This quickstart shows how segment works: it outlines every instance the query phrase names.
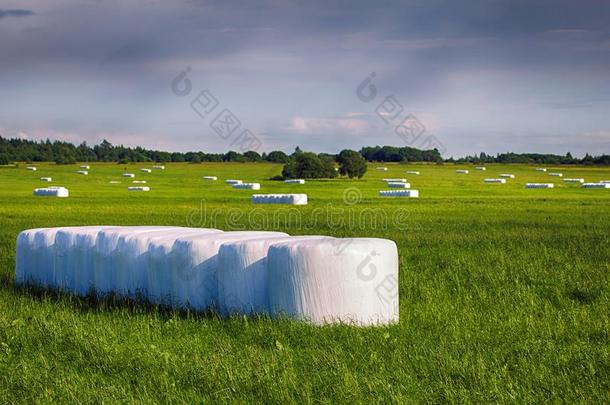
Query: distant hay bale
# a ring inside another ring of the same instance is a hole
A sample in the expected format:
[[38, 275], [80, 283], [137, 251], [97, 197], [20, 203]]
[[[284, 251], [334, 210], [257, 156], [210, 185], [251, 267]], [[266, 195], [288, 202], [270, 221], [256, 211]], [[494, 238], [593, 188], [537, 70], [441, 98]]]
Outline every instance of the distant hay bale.
[[476, 166], [475, 168], [476, 170], [485, 171], [486, 169], [486, 167], [482, 166]]
[[134, 184], [145, 184], [148, 182], [144, 180], [135, 180], [131, 182]]
[[308, 197], [307, 194], [253, 194], [250, 201], [254, 204], [277, 204], [300, 205], [307, 205], [308, 201]]
[[130, 186], [129, 188], [128, 186], [128, 191], [140, 191], [145, 192], [150, 191], [150, 188], [147, 186]]
[[305, 184], [305, 180], [303, 179], [287, 179], [283, 181], [285, 182], [283, 183], [290, 184]]
[[461, 169], [454, 171], [458, 174], [469, 174], [469, 170]]
[[121, 182], [117, 181], [109, 181], [110, 184], [121, 184]]
[[85, 175], [88, 175], [88, 171], [84, 170], [79, 170], [75, 172], [78, 174]]
[[379, 192], [379, 196], [382, 197], [397, 197], [418, 198], [419, 194], [418, 190], [382, 190], [380, 191]]
[[387, 182], [387, 186], [390, 188], [400, 188], [409, 189], [410, 187], [410, 183], [404, 182]]
[[141, 168], [140, 171], [146, 173], [151, 173], [152, 171], [151, 169], [143, 168]]
[[500, 177], [504, 178], [508, 178], [513, 179], [515, 178], [515, 175], [513, 174], [500, 174]]
[[243, 189], [260, 190], [260, 184], [258, 183], [237, 183], [239, 184], [234, 184], [231, 186], [235, 189]]
[[90, 168], [90, 166], [88, 165], [80, 165], [79, 167], [80, 169], [84, 169], [89, 170]]
[[554, 188], [554, 184], [552, 183], [526, 183], [525, 188], [532, 189], [552, 188]]
[[130, 178], [134, 178], [135, 176], [135, 174], [131, 173], [123, 173], [122, 176], [125, 177]]
[[69, 196], [69, 191], [67, 188], [63, 187], [50, 187], [46, 188], [35, 188], [33, 194], [36, 196], [48, 196], [64, 198]]
[[585, 183], [580, 187], [587, 188], [599, 188], [610, 189], [610, 183], [600, 182], [596, 183]]
[[153, 168], [151, 169], [160, 170], [165, 170], [165, 166], [163, 165], [156, 165], [151, 167]]
[[573, 183], [584, 183], [584, 178], [567, 178], [563, 179], [564, 182]]
[[217, 180], [217, 176], [203, 176], [203, 178], [204, 180], [215, 181]]
[[32, 166], [28, 166], [27, 165], [26, 170], [33, 171], [37, 171], [37, 168]]
[[546, 172], [547, 170], [547, 168], [537, 168], [534, 170], [541, 172]]
[[227, 184], [231, 185], [238, 184], [242, 184], [242, 180], [228, 179], [224, 182]]
[[403, 182], [403, 183], [407, 182], [407, 179], [405, 178], [394, 178], [396, 179], [390, 178], [384, 178], [383, 181], [388, 182]]
[[419, 175], [420, 173], [420, 171], [414, 171], [408, 170], [410, 171], [406, 171], [406, 174], [410, 174]]
[[382, 171], [386, 171], [388, 170], [387, 167], [376, 167], [376, 170]]
[[504, 184], [506, 183], [506, 179], [504, 178], [488, 178], [483, 180], [485, 181], [483, 182], [488, 183], [497, 183]]
[[563, 174], [562, 173], [552, 172], [547, 174], [550, 176], [559, 177], [563, 177]]
[[52, 182], [52, 178], [50, 177], [42, 177], [41, 176], [40, 181], [45, 182]]

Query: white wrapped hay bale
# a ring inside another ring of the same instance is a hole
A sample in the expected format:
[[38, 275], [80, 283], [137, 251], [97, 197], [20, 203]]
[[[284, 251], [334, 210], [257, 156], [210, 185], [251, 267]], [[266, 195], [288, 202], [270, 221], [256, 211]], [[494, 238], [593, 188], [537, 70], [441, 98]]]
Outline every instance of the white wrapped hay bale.
[[52, 182], [52, 178], [50, 177], [42, 177], [41, 176], [40, 181], [45, 182]]
[[461, 169], [454, 171], [458, 174], [469, 174], [469, 170]]
[[217, 176], [203, 176], [203, 179], [206, 180], [211, 181], [215, 181], [217, 180]]
[[148, 182], [144, 180], [135, 180], [131, 182], [134, 184], [145, 184]]
[[419, 175], [420, 173], [420, 171], [408, 170], [410, 171], [406, 171], [406, 175], [407, 174]]
[[283, 181], [285, 182], [283, 183], [288, 184], [305, 184], [305, 180], [303, 179], [287, 179]]
[[85, 175], [88, 175], [88, 171], [84, 170], [79, 170], [75, 172], [78, 174]]
[[610, 183], [604, 183], [598, 182], [600, 183], [585, 183], [580, 187], [587, 188], [603, 188], [610, 189]]
[[231, 179], [227, 179], [225, 182], [226, 184], [233, 185], [238, 184], [242, 184], [242, 180]]
[[122, 176], [124, 177], [131, 178], [135, 178], [135, 174], [131, 173], [123, 173]]
[[383, 181], [388, 182], [400, 182], [404, 183], [408, 181], [407, 180], [406, 178], [384, 178]]
[[481, 171], [486, 171], [486, 167], [482, 166], [476, 166], [475, 169]]
[[547, 168], [537, 168], [534, 170], [541, 172], [546, 172], [547, 170]]
[[550, 188], [554, 188], [554, 184], [552, 183], [526, 183], [525, 188], [532, 189]]
[[[25, 230], [19, 233], [16, 244], [15, 284], [20, 285], [25, 283], [46, 286], [48, 278], [53, 274], [52, 266], [54, 257], [46, 255], [43, 251], [42, 247], [52, 248], [56, 230], [53, 228], [37, 228]], [[40, 268], [40, 264], [46, 265]], [[42, 235], [37, 236], [38, 232]]]
[[500, 174], [500, 177], [503, 178], [507, 178], [514, 179], [515, 177], [515, 175], [513, 174]]
[[308, 198], [307, 194], [253, 194], [250, 201], [254, 204], [276, 204], [299, 205], [308, 205]]
[[151, 173], [152, 171], [151, 169], [143, 168], [141, 168], [140, 171], [146, 173]]
[[165, 170], [165, 166], [163, 165], [156, 165], [151, 167], [153, 168], [151, 169], [160, 170]]
[[386, 171], [388, 170], [387, 167], [376, 167], [376, 170], [382, 171]]
[[239, 184], [234, 184], [233, 183], [232, 188], [237, 189], [243, 189], [260, 190], [260, 184], [258, 183], [241, 183]]
[[398, 257], [396, 244], [391, 240], [368, 238], [340, 239], [327, 238], [321, 239], [286, 241], [272, 244], [268, 251], [269, 308], [272, 315], [284, 315], [298, 319], [308, 320], [315, 324], [342, 322], [359, 325], [371, 325], [388, 324], [398, 322]]
[[418, 190], [382, 190], [380, 191], [379, 192], [379, 196], [382, 197], [397, 197], [418, 198], [419, 194]]
[[487, 178], [483, 180], [485, 181], [483, 182], [488, 183], [497, 183], [504, 184], [506, 183], [506, 179], [504, 178]]
[[37, 168], [33, 166], [28, 166], [27, 165], [26, 170], [33, 171], [37, 171]]
[[90, 166], [88, 165], [80, 165], [79, 168], [82, 169], [89, 170], [90, 168]]
[[402, 182], [388, 182], [387, 185], [390, 188], [403, 188], [407, 189], [410, 188], [410, 183]]
[[59, 187], [36, 188], [33, 192], [33, 196], [47, 196], [64, 198], [69, 197], [69, 190], [66, 188], [58, 186]]
[[564, 182], [573, 183], [584, 183], [584, 178], [567, 178], [563, 179]]
[[121, 182], [119, 181], [109, 181], [109, 184], [121, 184]]
[[145, 192], [150, 191], [150, 187], [146, 186], [130, 186], [129, 188], [128, 186], [128, 191], [137, 192]]
[[563, 177], [563, 174], [562, 173], [552, 172], [547, 174], [550, 176], [559, 177]]
[[172, 275], [172, 295], [173, 305], [182, 308], [186, 307], [198, 310], [207, 310], [216, 307], [218, 292], [217, 272], [218, 266], [218, 252], [221, 245], [225, 243], [249, 239], [264, 238], [287, 236], [287, 234], [279, 232], [228, 232], [217, 234], [180, 237], [176, 239], [172, 249], [172, 262], [169, 270]]

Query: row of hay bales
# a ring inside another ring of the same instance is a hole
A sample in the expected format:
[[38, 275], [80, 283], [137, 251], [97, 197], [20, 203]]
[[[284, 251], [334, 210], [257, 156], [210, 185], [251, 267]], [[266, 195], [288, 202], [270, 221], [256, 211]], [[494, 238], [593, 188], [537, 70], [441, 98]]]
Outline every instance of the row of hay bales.
[[255, 314], [285, 315], [319, 324], [333, 322], [346, 322], [362, 325], [385, 324], [398, 322], [398, 258], [396, 244], [391, 240], [371, 238], [342, 239], [323, 236], [290, 236], [281, 232], [224, 232], [214, 229], [148, 226], [130, 227], [87, 226], [77, 227], [31, 229], [21, 232], [17, 238], [16, 283], [33, 285], [83, 296], [90, 294], [101, 296], [112, 294], [131, 299], [144, 299], [154, 304], [199, 311], [217, 310], [222, 314]]

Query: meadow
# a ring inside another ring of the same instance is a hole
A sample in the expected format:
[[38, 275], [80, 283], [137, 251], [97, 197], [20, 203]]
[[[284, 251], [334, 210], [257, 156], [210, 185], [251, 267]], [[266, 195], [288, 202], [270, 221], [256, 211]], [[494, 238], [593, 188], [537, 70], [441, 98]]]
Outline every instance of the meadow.
[[[466, 165], [383, 164], [389, 171], [377, 171], [372, 163], [363, 179], [308, 180], [305, 185], [289, 185], [267, 179], [281, 172], [281, 165], [257, 163], [166, 164], [166, 170], [143, 173], [138, 169], [152, 165], [92, 163], [88, 176], [75, 175], [78, 165], [62, 166], [44, 162], [36, 172], [26, 171], [24, 165], [0, 168], [0, 398], [6, 403], [75, 402], [244, 402], [368, 403], [473, 402], [527, 403], [540, 402], [599, 403], [610, 402], [610, 189], [583, 189], [525, 165], [488, 165], [484, 173]], [[225, 320], [214, 314], [178, 312], [139, 303], [89, 299], [13, 287], [16, 234], [26, 228], [93, 224], [198, 226], [232, 230], [279, 230], [295, 235], [369, 236], [393, 239], [399, 247], [400, 324], [387, 327], [363, 328], [340, 325], [318, 327], [285, 319], [233, 317]], [[230, 178], [261, 182], [261, 193], [305, 192], [310, 197], [308, 206], [252, 206], [249, 190], [233, 190], [223, 181]], [[382, 178], [407, 178], [420, 193], [420, 199], [379, 198], [376, 193], [385, 188]], [[610, 180], [610, 168], [571, 166], [548, 169], [591, 181]], [[59, 184], [71, 190], [69, 199], [33, 197], [33, 188]], [[120, 176], [125, 171], [137, 174], [135, 180], [146, 180], [152, 191], [147, 193], [127, 192], [132, 180]], [[484, 184], [482, 179], [512, 172], [517, 177], [506, 184]], [[525, 182], [555, 182], [555, 189], [524, 189]], [[216, 183], [202, 180], [204, 175], [218, 176]], [[455, 169], [471, 169], [468, 175], [455, 174]], [[53, 183], [41, 183], [41, 176], [52, 176]], [[406, 175], [406, 170], [421, 170], [421, 175]]]

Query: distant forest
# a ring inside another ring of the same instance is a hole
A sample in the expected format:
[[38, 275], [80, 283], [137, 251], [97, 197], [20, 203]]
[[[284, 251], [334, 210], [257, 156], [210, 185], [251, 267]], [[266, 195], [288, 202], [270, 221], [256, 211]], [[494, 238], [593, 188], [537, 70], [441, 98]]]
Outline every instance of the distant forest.
[[[34, 141], [22, 139], [8, 139], [0, 136], [0, 166], [15, 162], [30, 162], [51, 161], [60, 164], [69, 164], [77, 162], [92, 162], [97, 161], [122, 163], [137, 162], [189, 162], [193, 163], [208, 162], [256, 162], [263, 161], [277, 163], [288, 163], [294, 155], [302, 152], [298, 146], [290, 156], [281, 150], [261, 154], [255, 151], [248, 151], [241, 153], [234, 151], [223, 153], [189, 152], [183, 153], [151, 150], [140, 147], [135, 148], [113, 145], [105, 140], [98, 145], [90, 146], [83, 142], [77, 146], [71, 143], [58, 141]], [[575, 158], [569, 152], [565, 155], [525, 153], [502, 153], [494, 156], [483, 153], [477, 155], [454, 159], [454, 158], [443, 159], [437, 149], [421, 150], [409, 147], [376, 146], [372, 147], [364, 147], [358, 152], [369, 162], [398, 162], [473, 163], [518, 163], [610, 165], [610, 155], [592, 156], [588, 154], [581, 158]], [[323, 153], [318, 156], [336, 159], [337, 155]]]

